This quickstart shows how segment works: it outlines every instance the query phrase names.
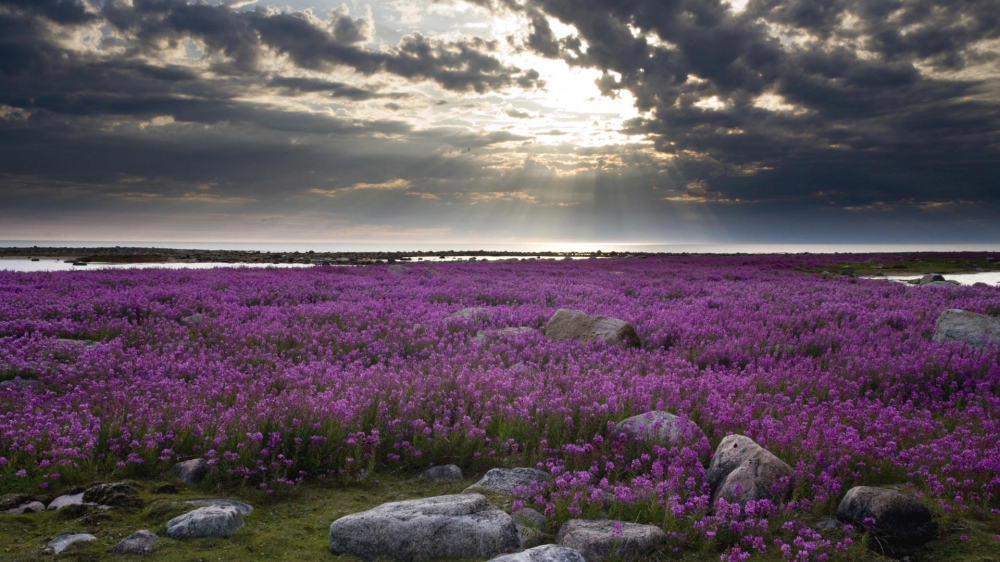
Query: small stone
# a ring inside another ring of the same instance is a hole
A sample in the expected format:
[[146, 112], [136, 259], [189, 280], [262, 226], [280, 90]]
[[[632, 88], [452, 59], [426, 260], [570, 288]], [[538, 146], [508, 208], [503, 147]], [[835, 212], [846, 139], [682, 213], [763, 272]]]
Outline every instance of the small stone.
[[382, 557], [388, 557], [408, 562], [442, 557], [484, 558], [518, 550], [520, 545], [515, 525], [510, 516], [488, 502], [484, 496], [477, 494], [461, 494], [389, 503], [361, 512], [342, 517], [331, 524], [329, 551], [335, 554], [351, 554], [370, 561]]
[[787, 498], [791, 491], [790, 481], [794, 472], [788, 465], [747, 437], [740, 435], [729, 435], [719, 444], [711, 461], [706, 477], [712, 491], [712, 505], [720, 499], [733, 503], [745, 504], [749, 501], [755, 501], [763, 499], [780, 500]]
[[518, 553], [506, 555], [495, 558], [489, 562], [586, 562], [583, 556], [575, 550], [561, 546], [548, 544], [532, 548]]
[[485, 491], [508, 495], [512, 495], [515, 488], [528, 486], [536, 482], [545, 482], [553, 480], [549, 473], [540, 470], [529, 468], [517, 468], [511, 469], [495, 468], [487, 472], [482, 479], [464, 490], [464, 493]]
[[33, 501], [21, 505], [15, 508], [9, 509], [4, 511], [5, 513], [17, 515], [27, 513], [36, 513], [45, 511], [46, 509], [45, 505], [37, 501]]
[[560, 545], [578, 551], [587, 562], [598, 562], [611, 558], [626, 560], [634, 560], [653, 554], [666, 538], [665, 533], [656, 526], [609, 520], [589, 520], [575, 519], [565, 522], [558, 533], [557, 541]]
[[56, 537], [46, 544], [47, 546], [52, 548], [56, 554], [60, 553], [73, 544], [80, 542], [85, 542], [96, 541], [96, 536], [89, 534], [64, 534]]
[[167, 536], [174, 539], [201, 538], [211, 537], [228, 538], [237, 530], [245, 525], [243, 516], [237, 508], [231, 507], [208, 506], [200, 508], [170, 520], [167, 524]]
[[559, 309], [549, 320], [544, 329], [544, 335], [553, 340], [573, 340], [583, 342], [596, 341], [624, 347], [641, 347], [642, 343], [634, 328], [630, 323], [617, 319], [600, 316], [591, 316], [577, 310]]
[[432, 467], [421, 474], [420, 479], [426, 482], [438, 483], [447, 482], [458, 482], [463, 480], [463, 475], [461, 469], [457, 466], [453, 464], [449, 464]]
[[206, 460], [201, 458], [184, 461], [176, 464], [171, 469], [172, 473], [187, 486], [191, 486], [196, 485], [202, 481], [209, 472], [209, 466]]
[[930, 510], [918, 500], [893, 490], [883, 488], [859, 486], [850, 489], [839, 504], [836, 513], [837, 518], [863, 529], [865, 519], [874, 519], [873, 533], [881, 540], [894, 547], [909, 547], [922, 545], [934, 538], [936, 530]]
[[84, 493], [77, 494], [60, 496], [54, 499], [47, 507], [48, 510], [58, 510], [64, 507], [75, 505], [81, 505], [85, 503], [83, 499]]
[[236, 509], [240, 514], [245, 516], [250, 514], [253, 512], [254, 508], [248, 504], [238, 501], [226, 499], [212, 498], [214, 499], [204, 499], [192, 500], [185, 502], [188, 504], [203, 507], [227, 507]]
[[151, 553], [154, 546], [160, 538], [154, 533], [148, 530], [139, 530], [124, 539], [111, 549], [111, 553], [122, 554], [139, 554], [143, 555]]

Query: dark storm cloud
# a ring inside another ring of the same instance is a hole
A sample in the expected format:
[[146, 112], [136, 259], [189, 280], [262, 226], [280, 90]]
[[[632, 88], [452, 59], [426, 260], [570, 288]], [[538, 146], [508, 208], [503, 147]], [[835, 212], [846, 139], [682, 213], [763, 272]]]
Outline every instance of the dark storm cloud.
[[[1000, 74], [995, 50], [981, 42], [1000, 38], [1000, 3], [996, 1], [917, 2], [853, 0], [751, 0], [741, 14], [716, 0], [528, 0], [525, 5], [493, 4], [492, 9], [523, 10], [531, 25], [524, 46], [545, 57], [560, 57], [569, 64], [596, 68], [606, 73], [597, 83], [605, 96], [626, 90], [634, 94], [637, 108], [651, 115], [628, 123], [629, 132], [651, 135], [659, 150], [674, 155], [678, 181], [705, 181], [720, 197], [764, 200], [825, 198], [844, 205], [873, 201], [970, 199], [998, 201], [995, 177], [1000, 177], [1000, 106], [996, 96]], [[579, 35], [557, 40], [541, 13], [575, 27]], [[787, 106], [777, 111], [760, 107], [761, 95], [779, 96]], [[958, 79], [934, 72], [965, 70], [977, 64], [977, 76]], [[714, 96], [719, 103], [713, 108], [703, 103]]]

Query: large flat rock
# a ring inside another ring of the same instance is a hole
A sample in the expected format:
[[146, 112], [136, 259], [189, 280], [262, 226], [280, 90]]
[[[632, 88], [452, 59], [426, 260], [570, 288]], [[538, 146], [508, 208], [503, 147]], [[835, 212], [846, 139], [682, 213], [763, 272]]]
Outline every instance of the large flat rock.
[[894, 546], [908, 547], [921, 545], [933, 539], [936, 533], [936, 528], [930, 510], [916, 499], [890, 489], [864, 486], [859, 486], [850, 489], [840, 503], [836, 513], [838, 519], [858, 526], [859, 530], [864, 528], [864, 521], [869, 518], [874, 519], [874, 532], [880, 540]]
[[601, 316], [591, 316], [581, 311], [566, 309], [560, 309], [550, 318], [543, 331], [545, 336], [553, 340], [573, 340], [582, 342], [597, 341], [623, 347], [641, 347], [642, 343], [633, 326], [629, 323], [622, 320]]
[[516, 527], [510, 516], [490, 503], [481, 494], [458, 494], [383, 504], [373, 509], [345, 516], [333, 522], [330, 528], [330, 551], [335, 554], [347, 553], [369, 560], [384, 557], [407, 561], [435, 558], [485, 558], [520, 550], [520, 544]]
[[940, 343], [961, 342], [977, 348], [983, 348], [990, 344], [1000, 346], [1000, 318], [956, 309], [950, 309], [943, 312], [936, 321], [933, 341]]
[[169, 520], [167, 524], [167, 536], [174, 539], [203, 538], [211, 537], [228, 538], [237, 530], [245, 525], [243, 516], [237, 508], [229, 506], [206, 506]]
[[589, 520], [576, 519], [568, 521], [561, 527], [557, 538], [559, 545], [578, 551], [587, 562], [599, 562], [611, 558], [623, 560], [632, 560], [648, 556], [656, 551], [666, 538], [665, 534], [659, 527], [634, 523], [610, 520]]

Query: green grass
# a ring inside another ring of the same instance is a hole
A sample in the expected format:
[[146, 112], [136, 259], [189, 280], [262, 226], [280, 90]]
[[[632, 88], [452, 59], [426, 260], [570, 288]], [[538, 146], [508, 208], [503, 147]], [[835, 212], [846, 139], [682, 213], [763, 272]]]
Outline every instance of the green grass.
[[[387, 502], [455, 493], [459, 493], [475, 480], [449, 484], [428, 484], [408, 475], [377, 475], [362, 483], [324, 485], [319, 483], [306, 484], [277, 496], [269, 496], [253, 490], [227, 491], [208, 488], [181, 489], [178, 493], [156, 493], [163, 481], [143, 481], [135, 483], [145, 506], [133, 510], [115, 509], [103, 511], [92, 508], [65, 508], [61, 511], [16, 516], [0, 514], [0, 561], [24, 562], [54, 559], [45, 552], [47, 541], [62, 533], [91, 533], [98, 541], [73, 545], [56, 558], [69, 561], [142, 560], [140, 556], [112, 555], [108, 551], [123, 538], [140, 529], [152, 530], [161, 538], [149, 559], [166, 562], [229, 561], [261, 560], [355, 562], [360, 560], [348, 555], [336, 556], [327, 551], [329, 526], [336, 518]], [[1000, 533], [1000, 521], [995, 517], [976, 519], [968, 515], [939, 514], [943, 536], [928, 545], [906, 553], [912, 562], [999, 562], [1000, 543], [993, 538]], [[246, 519], [246, 526], [227, 539], [195, 539], [176, 541], [166, 537], [165, 526], [168, 520], [193, 509], [183, 501], [206, 497], [228, 497], [248, 502], [256, 508]], [[654, 556], [650, 560], [714, 562], [719, 559], [718, 550], [709, 545], [675, 553], [664, 553]], [[888, 562], [887, 558], [859, 546], [831, 560]], [[490, 494], [491, 501], [506, 508], [507, 498]], [[781, 558], [775, 553], [754, 560], [778, 562]], [[825, 516], [817, 516], [802, 522], [815, 523]]]
[[[944, 258], [931, 255], [922, 255], [894, 260], [885, 260], [868, 263], [864, 260], [852, 261], [801, 270], [810, 273], [818, 273], [825, 271], [838, 275], [845, 268], [853, 269], [853, 275], [859, 277], [873, 276], [879, 274], [886, 276], [901, 277], [918, 277], [928, 273], [938, 273], [943, 275], [954, 274], [975, 273], [985, 271], [1000, 271], [1000, 262], [988, 262], [983, 258]], [[884, 266], [878, 269], [877, 265]]]

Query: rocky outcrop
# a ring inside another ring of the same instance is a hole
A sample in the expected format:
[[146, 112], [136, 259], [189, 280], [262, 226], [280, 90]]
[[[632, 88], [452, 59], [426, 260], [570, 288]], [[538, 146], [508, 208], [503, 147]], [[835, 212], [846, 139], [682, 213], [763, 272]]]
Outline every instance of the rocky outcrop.
[[596, 341], [624, 347], [641, 347], [642, 343], [634, 328], [630, 323], [617, 319], [600, 316], [591, 316], [581, 311], [565, 309], [560, 309], [550, 318], [543, 331], [545, 336], [553, 340], [573, 340], [583, 342]]
[[459, 494], [383, 504], [373, 509], [349, 515], [331, 523], [329, 550], [335, 554], [348, 553], [370, 561], [383, 556], [406, 561], [448, 557], [485, 558], [519, 550], [520, 546], [516, 528], [510, 516], [488, 502], [484, 496], [477, 494]]
[[520, 468], [508, 469], [496, 468], [489, 471], [477, 482], [464, 490], [465, 493], [486, 491], [501, 494], [511, 495], [515, 488], [528, 486], [533, 483], [551, 481], [553, 477], [548, 473], [540, 470], [529, 468]]
[[836, 513], [838, 519], [858, 526], [859, 530], [866, 528], [865, 519], [873, 519], [874, 523], [870, 530], [882, 541], [894, 547], [909, 547], [921, 545], [933, 539], [936, 533], [936, 528], [929, 509], [916, 499], [890, 489], [862, 486], [858, 486], [850, 489], [840, 503]]
[[765, 499], [780, 501], [790, 496], [793, 471], [788, 465], [747, 437], [740, 435], [729, 435], [719, 444], [711, 461], [706, 477], [712, 491], [712, 504], [719, 500], [724, 498], [726, 502], [744, 504], [749, 501]]
[[495, 558], [489, 562], [585, 562], [584, 557], [578, 552], [570, 548], [550, 544], [535, 547], [518, 553], [502, 556]]
[[140, 530], [120, 541], [116, 546], [111, 549], [111, 553], [120, 554], [138, 554], [143, 555], [151, 553], [159, 538], [156, 534], [148, 530]]
[[447, 465], [441, 465], [432, 467], [421, 474], [420, 478], [422, 481], [434, 483], [459, 482], [463, 480], [463, 475], [461, 469], [452, 463]]
[[188, 486], [196, 485], [202, 481], [209, 472], [209, 465], [205, 459], [199, 458], [185, 461], [176, 464], [171, 468], [171, 472], [182, 482]]
[[90, 534], [64, 534], [56, 537], [46, 544], [57, 554], [62, 552], [72, 545], [81, 542], [88, 542], [97, 540], [95, 536]]
[[664, 532], [656, 526], [609, 520], [587, 520], [575, 519], [567, 521], [561, 528], [557, 538], [559, 545], [578, 551], [587, 562], [598, 562], [611, 558], [623, 560], [633, 560], [650, 555], [662, 544], [666, 537]]
[[116, 483], [98, 484], [87, 489], [84, 493], [82, 498], [84, 503], [95, 504], [118, 507], [142, 507], [142, 501], [139, 497], [137, 491], [127, 482], [118, 482]]
[[167, 536], [174, 539], [202, 538], [213, 537], [228, 538], [237, 530], [245, 525], [243, 516], [237, 508], [229, 506], [209, 506], [200, 508], [170, 520], [167, 524]]
[[1000, 317], [994, 317], [956, 309], [950, 309], [943, 312], [936, 321], [933, 341], [938, 343], [961, 342], [977, 348], [984, 348], [991, 343], [1000, 346]]

